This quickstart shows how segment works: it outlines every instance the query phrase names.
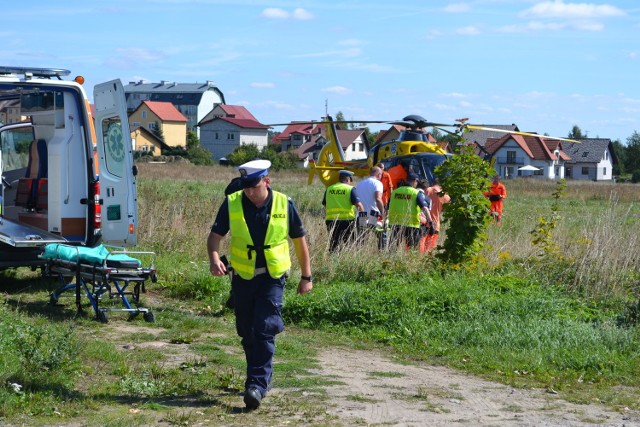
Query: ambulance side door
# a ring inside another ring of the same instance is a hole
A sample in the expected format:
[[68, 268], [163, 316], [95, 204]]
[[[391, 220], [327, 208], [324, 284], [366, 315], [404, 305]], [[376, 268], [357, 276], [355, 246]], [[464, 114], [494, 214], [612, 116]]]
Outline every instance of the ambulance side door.
[[102, 230], [104, 243], [121, 246], [134, 246], [137, 242], [138, 213], [137, 208], [136, 170], [133, 161], [133, 153], [128, 120], [124, 89], [119, 79], [97, 85], [94, 89], [95, 122], [99, 168], [100, 197], [102, 201]]

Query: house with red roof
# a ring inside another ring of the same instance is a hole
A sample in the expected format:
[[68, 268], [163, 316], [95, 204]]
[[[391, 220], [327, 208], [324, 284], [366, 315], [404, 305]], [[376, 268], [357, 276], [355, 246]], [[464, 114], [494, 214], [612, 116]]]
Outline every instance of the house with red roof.
[[514, 134], [507, 134], [499, 138], [491, 138], [487, 139], [484, 149], [494, 161], [494, 167], [498, 175], [503, 178], [511, 178], [521, 176], [534, 176], [551, 179], [565, 178], [565, 164], [572, 159], [563, 149], [562, 141], [546, 138], [542, 135], [529, 136]]
[[214, 160], [224, 159], [238, 147], [242, 145], [256, 145], [260, 150], [268, 144], [268, 131], [269, 127], [260, 123], [245, 107], [222, 104], [216, 104], [212, 110], [197, 124], [200, 130], [200, 145], [211, 152]]
[[[293, 123], [287, 126], [284, 131], [276, 135], [271, 143], [280, 144], [282, 152], [292, 151], [297, 154], [301, 167], [307, 167], [310, 160], [317, 161], [321, 150], [327, 142], [325, 125], [321, 123], [306, 122], [302, 123]], [[366, 137], [365, 131], [360, 129], [352, 130], [348, 130], [336, 129], [337, 136], [344, 153], [344, 161], [362, 160], [366, 160], [368, 154], [365, 143]]]
[[[176, 108], [171, 102], [143, 101], [129, 117], [129, 124], [131, 129], [142, 127], [153, 133], [161, 134], [163, 138], [163, 142], [170, 147], [186, 147], [187, 118], [181, 113]], [[134, 147], [137, 151], [139, 147]]]
[[[336, 130], [338, 140], [343, 151], [345, 161], [354, 161], [361, 160], [365, 162], [368, 154], [365, 143], [366, 135], [364, 129], [344, 130]], [[311, 139], [293, 150], [298, 156], [301, 167], [307, 167], [310, 160], [317, 161], [322, 149], [328, 142], [324, 132], [320, 132], [312, 136]]]

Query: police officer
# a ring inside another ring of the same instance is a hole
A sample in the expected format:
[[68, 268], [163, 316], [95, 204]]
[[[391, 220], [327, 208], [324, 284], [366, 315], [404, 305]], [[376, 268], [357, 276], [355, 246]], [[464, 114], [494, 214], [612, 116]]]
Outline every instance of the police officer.
[[211, 274], [217, 276], [225, 275], [228, 269], [220, 259], [220, 242], [226, 234], [230, 232], [230, 263], [233, 270], [232, 283], [237, 332], [241, 339], [247, 362], [244, 402], [248, 410], [257, 409], [270, 388], [275, 348], [275, 336], [284, 330], [281, 312], [285, 279], [291, 265], [288, 238], [292, 239], [301, 272], [301, 277], [297, 290], [299, 294], [305, 294], [313, 289], [309, 251], [305, 238], [306, 232], [293, 201], [285, 195], [271, 189], [268, 169], [272, 164], [267, 160], [254, 160], [239, 166], [243, 189], [228, 195], [219, 210], [207, 240]]
[[430, 213], [430, 200], [426, 197], [424, 192], [417, 189], [419, 177], [414, 173], [408, 173], [405, 185], [398, 188], [392, 192], [391, 197], [388, 216], [389, 224], [392, 228], [392, 239], [399, 243], [406, 242], [406, 247], [418, 249], [420, 240], [424, 232], [421, 226], [420, 214], [423, 213], [426, 218], [427, 224], [431, 224], [432, 221]]
[[356, 216], [354, 206], [359, 213], [364, 211], [363, 205], [358, 197], [356, 190], [350, 185], [353, 180], [353, 172], [346, 170], [339, 170], [339, 181], [326, 189], [322, 203], [325, 207], [325, 221], [329, 236], [329, 251], [334, 251], [341, 243], [346, 244], [354, 236]]

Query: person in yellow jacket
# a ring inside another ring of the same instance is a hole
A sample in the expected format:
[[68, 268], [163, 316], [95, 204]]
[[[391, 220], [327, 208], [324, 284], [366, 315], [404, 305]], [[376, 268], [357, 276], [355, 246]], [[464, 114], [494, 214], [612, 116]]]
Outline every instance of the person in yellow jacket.
[[424, 229], [421, 225], [421, 212], [429, 225], [432, 221], [430, 213], [430, 200], [423, 191], [416, 189], [419, 178], [415, 173], [409, 173], [404, 185], [398, 188], [392, 192], [390, 202], [388, 214], [388, 220], [392, 230], [392, 236], [391, 240], [399, 244], [404, 244], [407, 249], [418, 249], [420, 241], [424, 233]]
[[363, 212], [364, 208], [358, 196], [355, 188], [350, 185], [353, 181], [352, 177], [355, 173], [342, 169], [339, 173], [339, 181], [326, 189], [322, 203], [325, 207], [325, 221], [329, 237], [329, 251], [335, 251], [339, 245], [347, 244], [355, 235], [355, 227], [356, 211]]
[[227, 267], [220, 257], [220, 244], [225, 234], [230, 233], [230, 264], [232, 271], [232, 292], [237, 332], [241, 340], [247, 363], [244, 402], [248, 410], [257, 410], [271, 385], [276, 335], [285, 329], [281, 313], [285, 280], [291, 265], [288, 240], [292, 239], [302, 275], [297, 288], [298, 294], [306, 294], [313, 289], [310, 258], [305, 236], [306, 232], [293, 201], [285, 195], [271, 189], [268, 169], [272, 164], [267, 160], [254, 160], [239, 166], [242, 190], [227, 195], [217, 214], [207, 240], [207, 247], [210, 263], [210, 273], [215, 276], [221, 276], [227, 273]]

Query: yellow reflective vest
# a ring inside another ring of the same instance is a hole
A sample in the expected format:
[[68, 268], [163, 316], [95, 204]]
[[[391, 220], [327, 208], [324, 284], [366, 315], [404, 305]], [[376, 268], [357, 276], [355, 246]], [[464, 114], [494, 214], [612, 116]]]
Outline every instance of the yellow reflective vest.
[[420, 228], [420, 214], [421, 210], [417, 203], [417, 197], [419, 190], [409, 186], [402, 186], [395, 190], [391, 193], [388, 218], [390, 225], [399, 225], [416, 228]]
[[325, 220], [351, 220], [356, 218], [355, 209], [351, 202], [351, 194], [352, 188], [350, 185], [339, 182], [327, 188], [326, 199], [326, 209]]
[[242, 190], [229, 195], [228, 200], [229, 215], [231, 239], [230, 244], [230, 263], [236, 273], [242, 278], [246, 280], [252, 279], [255, 275], [255, 250], [263, 250], [267, 265], [267, 269], [271, 277], [278, 278], [284, 275], [291, 266], [288, 239], [288, 196], [272, 190], [272, 202], [270, 217], [264, 242], [262, 246], [255, 246], [250, 234], [245, 218], [242, 205]]

